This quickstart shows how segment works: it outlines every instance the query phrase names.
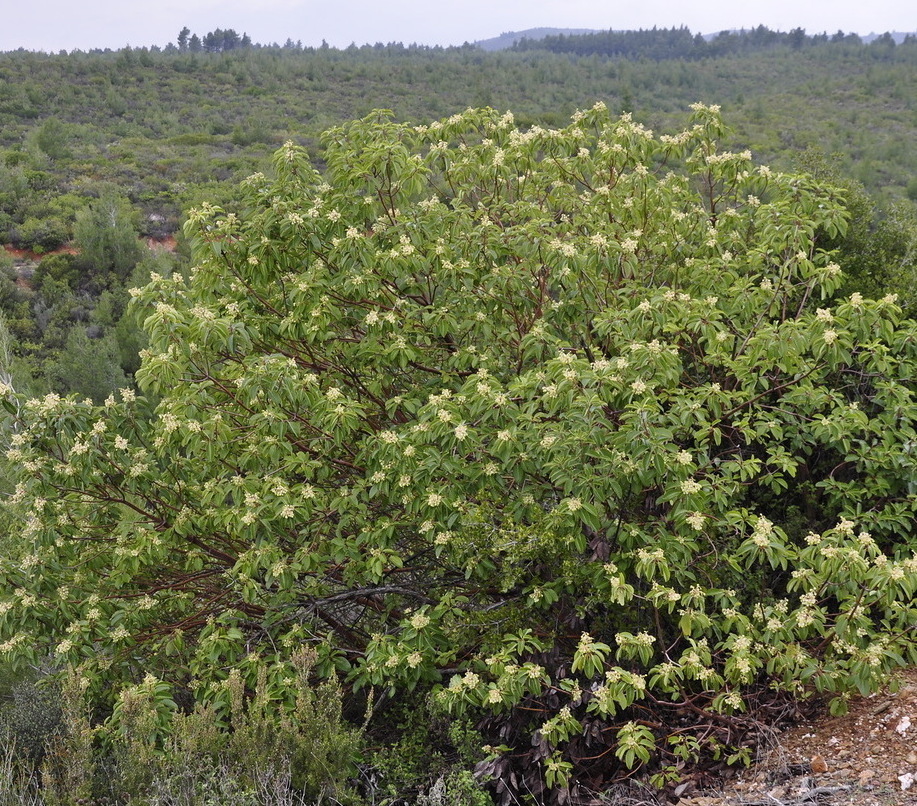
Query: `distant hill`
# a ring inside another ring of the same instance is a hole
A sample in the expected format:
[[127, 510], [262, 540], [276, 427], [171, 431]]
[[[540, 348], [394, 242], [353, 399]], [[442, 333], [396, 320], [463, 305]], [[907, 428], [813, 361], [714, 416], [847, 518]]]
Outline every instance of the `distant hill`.
[[[907, 32], [891, 31], [890, 34], [896, 44], [901, 44], [907, 36], [917, 36], [917, 31], [913, 32]], [[883, 35], [883, 34], [870, 33], [866, 35], [861, 35], [863, 42], [867, 44]]]
[[597, 32], [597, 29], [543, 28], [533, 28], [517, 32], [506, 32], [497, 37], [476, 41], [474, 45], [486, 51], [497, 51], [507, 49], [523, 38], [534, 40], [539, 40], [548, 36], [565, 35], [576, 35]]

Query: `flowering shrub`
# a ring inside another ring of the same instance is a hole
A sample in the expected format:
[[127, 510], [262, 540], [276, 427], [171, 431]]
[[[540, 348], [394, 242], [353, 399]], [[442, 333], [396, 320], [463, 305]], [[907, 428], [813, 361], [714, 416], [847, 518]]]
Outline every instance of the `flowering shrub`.
[[[237, 215], [206, 205], [190, 214], [185, 233], [197, 245], [191, 277], [157, 277], [136, 295], [151, 342], [137, 378], [149, 399], [125, 392], [101, 406], [53, 396], [17, 404], [7, 390], [11, 460], [22, 472], [11, 504], [22, 514], [22, 553], [3, 568], [1, 652], [12, 663], [35, 663], [49, 656], [80, 674], [90, 695], [104, 697], [152, 675], [227, 713], [229, 676], [269, 692], [280, 713], [295, 707], [294, 653], [305, 644], [314, 648], [318, 675], [344, 674], [350, 687], [430, 691], [437, 708], [476, 715], [494, 746], [486, 771], [508, 801], [515, 785], [549, 802], [577, 781], [596, 787], [645, 764], [668, 775], [686, 758], [737, 751], [758, 710], [778, 696], [872, 690], [896, 665], [917, 661], [914, 534], [916, 332], [892, 299], [834, 298], [841, 272], [814, 244], [817, 231], [836, 236], [846, 225], [836, 193], [806, 177], [773, 173], [748, 155], [717, 150], [722, 127], [716, 108], [697, 105], [685, 132], [659, 136], [598, 104], [561, 130], [517, 129], [510, 114], [471, 110], [425, 127], [394, 124], [382, 113], [327, 132], [324, 176], [290, 142], [276, 153], [273, 176], [246, 179]], [[158, 710], [167, 726], [171, 699]]]

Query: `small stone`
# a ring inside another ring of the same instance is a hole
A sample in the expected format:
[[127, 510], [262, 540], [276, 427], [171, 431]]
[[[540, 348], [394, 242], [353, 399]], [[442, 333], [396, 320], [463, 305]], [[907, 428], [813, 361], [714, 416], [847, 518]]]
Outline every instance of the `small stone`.
[[815, 788], [816, 784], [814, 779], [809, 777], [804, 777], [797, 780], [797, 789], [800, 794], [803, 794]]
[[810, 767], [813, 774], [821, 774], [827, 772], [828, 766], [824, 758], [820, 755], [815, 755], [810, 762]]
[[859, 773], [858, 780], [860, 786], [865, 786], [873, 778], [875, 774], [873, 770], [864, 770]]
[[901, 784], [901, 790], [906, 791], [911, 788], [917, 779], [917, 773], [909, 772], [904, 774], [897, 776]]
[[917, 752], [910, 752], [907, 757], [907, 762], [913, 765], [917, 765]]
[[680, 783], [673, 789], [672, 793], [675, 797], [680, 798], [689, 795], [696, 787], [694, 780], [688, 780]]
[[838, 751], [836, 755], [837, 759], [843, 759], [848, 757], [852, 752], [848, 749], [845, 748]]

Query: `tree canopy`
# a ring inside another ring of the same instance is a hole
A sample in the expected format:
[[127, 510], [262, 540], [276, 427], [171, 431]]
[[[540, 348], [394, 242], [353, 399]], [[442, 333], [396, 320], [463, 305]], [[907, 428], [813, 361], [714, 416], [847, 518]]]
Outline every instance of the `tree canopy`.
[[917, 659], [914, 427], [915, 328], [892, 298], [835, 297], [842, 271], [816, 244], [847, 227], [838, 192], [807, 176], [777, 173], [716, 145], [724, 130], [716, 107], [696, 105], [686, 130], [660, 136], [598, 104], [561, 129], [519, 128], [510, 114], [474, 109], [421, 127], [397, 123], [381, 112], [326, 132], [324, 174], [291, 142], [276, 152], [272, 175], [247, 178], [237, 214], [206, 204], [190, 213], [184, 234], [196, 244], [190, 276], [158, 276], [134, 294], [150, 340], [137, 376], [146, 397], [126, 390], [99, 406], [53, 395], [25, 402], [6, 389], [11, 438], [7, 458], [22, 471], [12, 502], [21, 514], [23, 554], [1, 571], [0, 648], [7, 659], [72, 668], [93, 698], [118, 697], [148, 675], [164, 683], [161, 708], [174, 708], [170, 687], [227, 711], [230, 674], [267, 691], [280, 710], [296, 696], [294, 657], [304, 644], [316, 651], [315, 674], [343, 676], [351, 699], [368, 690], [429, 692], [436, 709], [473, 714], [495, 753], [482, 767], [508, 803], [517, 788], [562, 803], [574, 783], [598, 787], [642, 765], [666, 779], [680, 759], [740, 749], [756, 725], [751, 717], [779, 696], [872, 690], [894, 666]]

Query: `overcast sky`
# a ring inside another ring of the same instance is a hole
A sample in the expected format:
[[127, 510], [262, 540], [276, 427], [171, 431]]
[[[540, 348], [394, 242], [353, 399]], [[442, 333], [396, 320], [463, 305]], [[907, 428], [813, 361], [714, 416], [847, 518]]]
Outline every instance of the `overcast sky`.
[[166, 46], [185, 24], [200, 36], [218, 27], [247, 32], [255, 42], [268, 43], [301, 40], [304, 45], [319, 45], [323, 39], [333, 46], [394, 41], [447, 45], [489, 38], [504, 32], [539, 27], [629, 29], [686, 25], [696, 34], [763, 24], [784, 31], [803, 26], [809, 34], [840, 29], [861, 34], [917, 30], [917, 4], [910, 0], [706, 0], [702, 3], [679, 0], [426, 0], [205, 0], [4, 0], [0, 31], [0, 52], [20, 48], [46, 51], [152, 45]]

